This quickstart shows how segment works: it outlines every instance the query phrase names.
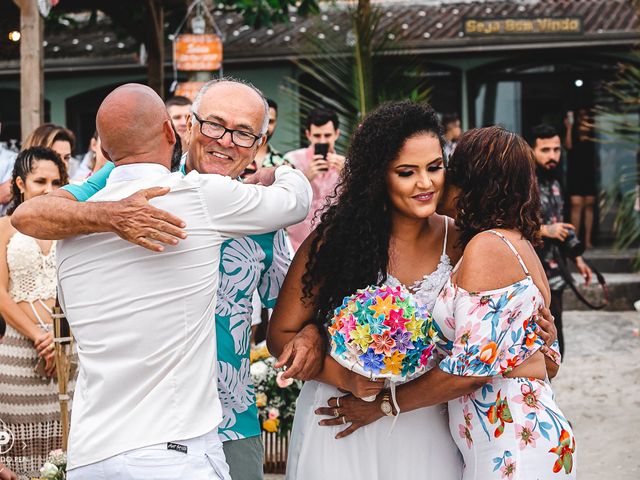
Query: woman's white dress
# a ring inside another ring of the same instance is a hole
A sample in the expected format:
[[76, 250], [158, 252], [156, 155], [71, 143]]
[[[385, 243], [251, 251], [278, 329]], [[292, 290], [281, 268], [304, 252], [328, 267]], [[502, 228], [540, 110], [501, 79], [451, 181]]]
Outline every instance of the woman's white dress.
[[[386, 417], [364, 427], [347, 437], [337, 440], [334, 435], [345, 429], [345, 425], [335, 427], [319, 426], [318, 421], [324, 418], [313, 413], [317, 407], [325, 406], [328, 398], [344, 395], [336, 387], [315, 381], [307, 381], [303, 387], [297, 403], [288, 457], [286, 480], [370, 480], [381, 479], [414, 480], [460, 480], [462, 476], [462, 458], [449, 430], [447, 404], [424, 408], [400, 414], [392, 431], [393, 417]], [[426, 305], [430, 312], [442, 287], [448, 278], [452, 269], [450, 260], [444, 250], [436, 270], [410, 289], [417, 301]], [[390, 275], [385, 283], [391, 286], [399, 286], [399, 281]]]

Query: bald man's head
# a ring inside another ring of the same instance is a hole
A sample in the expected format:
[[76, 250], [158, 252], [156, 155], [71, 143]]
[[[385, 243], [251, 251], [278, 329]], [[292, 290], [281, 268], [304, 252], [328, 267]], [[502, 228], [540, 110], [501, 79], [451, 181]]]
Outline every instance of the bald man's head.
[[144, 85], [138, 84], [127, 84], [117, 88], [108, 95], [99, 107], [96, 119], [97, 130], [102, 144], [102, 149], [107, 157], [117, 164], [148, 162], [150, 157], [157, 155], [158, 159], [153, 163], [164, 163], [164, 154], [168, 150], [170, 160], [170, 153], [175, 142], [175, 134], [163, 102], [154, 90]]

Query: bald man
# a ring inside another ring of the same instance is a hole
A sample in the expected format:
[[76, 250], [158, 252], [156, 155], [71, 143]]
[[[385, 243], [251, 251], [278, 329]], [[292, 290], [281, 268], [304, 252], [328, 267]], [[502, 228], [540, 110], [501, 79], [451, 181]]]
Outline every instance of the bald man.
[[69, 238], [58, 243], [58, 276], [60, 300], [77, 342], [81, 369], [76, 386], [68, 451], [68, 479], [230, 479], [217, 429], [223, 416], [217, 389], [215, 309], [221, 244], [230, 238], [269, 232], [304, 218], [310, 204], [311, 188], [302, 174], [284, 166], [278, 169], [273, 186], [244, 185], [225, 176], [201, 174], [194, 170], [187, 174], [169, 172], [176, 136], [161, 99], [148, 87], [132, 84], [115, 89], [101, 104], [96, 121], [105, 156], [115, 164], [105, 188], [79, 207], [116, 202], [145, 190], [155, 206], [183, 220], [184, 239], [168, 245], [158, 253], [133, 246], [112, 233], [97, 233]]
[[[223, 421], [219, 429], [233, 480], [261, 480], [263, 476], [263, 446], [261, 440], [261, 428], [251, 380], [249, 359], [253, 294], [257, 292], [264, 308], [273, 308], [290, 262], [290, 256], [284, 232], [280, 231], [228, 240], [223, 246], [219, 271], [220, 281], [216, 319], [218, 358], [218, 385], [223, 407]], [[27, 202], [11, 216], [14, 225], [25, 234], [40, 238], [59, 239], [78, 234], [97, 232], [112, 232], [133, 243], [158, 251], [181, 238], [181, 220], [149, 204], [147, 200], [163, 192], [159, 189], [144, 190], [117, 202], [83, 203], [103, 187], [114, 165], [110, 163], [81, 186], [69, 186], [37, 202]], [[266, 100], [256, 88], [239, 80], [226, 78], [209, 82], [201, 89], [193, 105], [186, 144], [187, 160], [181, 172], [214, 173], [235, 178], [253, 161], [262, 139], [255, 139], [267, 131]], [[321, 365], [324, 356], [323, 343], [316, 329], [311, 325], [297, 336], [295, 351], [304, 362], [292, 360], [290, 372], [298, 372], [301, 379], [310, 379]], [[269, 178], [260, 178], [261, 183], [268, 183]]]

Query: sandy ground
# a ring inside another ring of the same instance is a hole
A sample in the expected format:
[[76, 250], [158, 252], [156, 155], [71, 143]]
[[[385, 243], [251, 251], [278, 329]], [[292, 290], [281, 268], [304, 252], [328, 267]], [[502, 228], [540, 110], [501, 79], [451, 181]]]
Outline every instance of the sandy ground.
[[[564, 314], [566, 352], [565, 359], [553, 385], [558, 404], [573, 425], [578, 447], [577, 466], [579, 480], [640, 480], [640, 378], [640, 337], [633, 335], [633, 329], [640, 328], [640, 312], [591, 312], [573, 311]], [[285, 477], [277, 475], [266, 475], [265, 480], [279, 480]]]
[[636, 480], [640, 478], [640, 378], [640, 337], [633, 335], [633, 329], [640, 328], [640, 312], [579, 312], [565, 312], [564, 326], [566, 349], [566, 355], [559, 373], [553, 384], [558, 404], [572, 423], [577, 441], [578, 451], [577, 464], [580, 480], [610, 479], [623, 480]]

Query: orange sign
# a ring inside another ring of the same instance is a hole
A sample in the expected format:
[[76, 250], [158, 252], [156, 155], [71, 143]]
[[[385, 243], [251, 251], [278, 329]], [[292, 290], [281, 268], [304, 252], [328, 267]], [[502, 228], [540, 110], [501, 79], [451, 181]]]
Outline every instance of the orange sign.
[[201, 88], [206, 82], [182, 82], [178, 83], [176, 89], [174, 93], [175, 96], [183, 96], [190, 99], [193, 102], [198, 92]]
[[214, 34], [204, 34], [200, 35], [192, 34], [184, 34], [178, 36], [175, 41], [174, 48], [174, 60], [177, 70], [186, 71], [209, 71], [220, 70], [223, 57], [222, 53], [223, 49], [220, 37]]

